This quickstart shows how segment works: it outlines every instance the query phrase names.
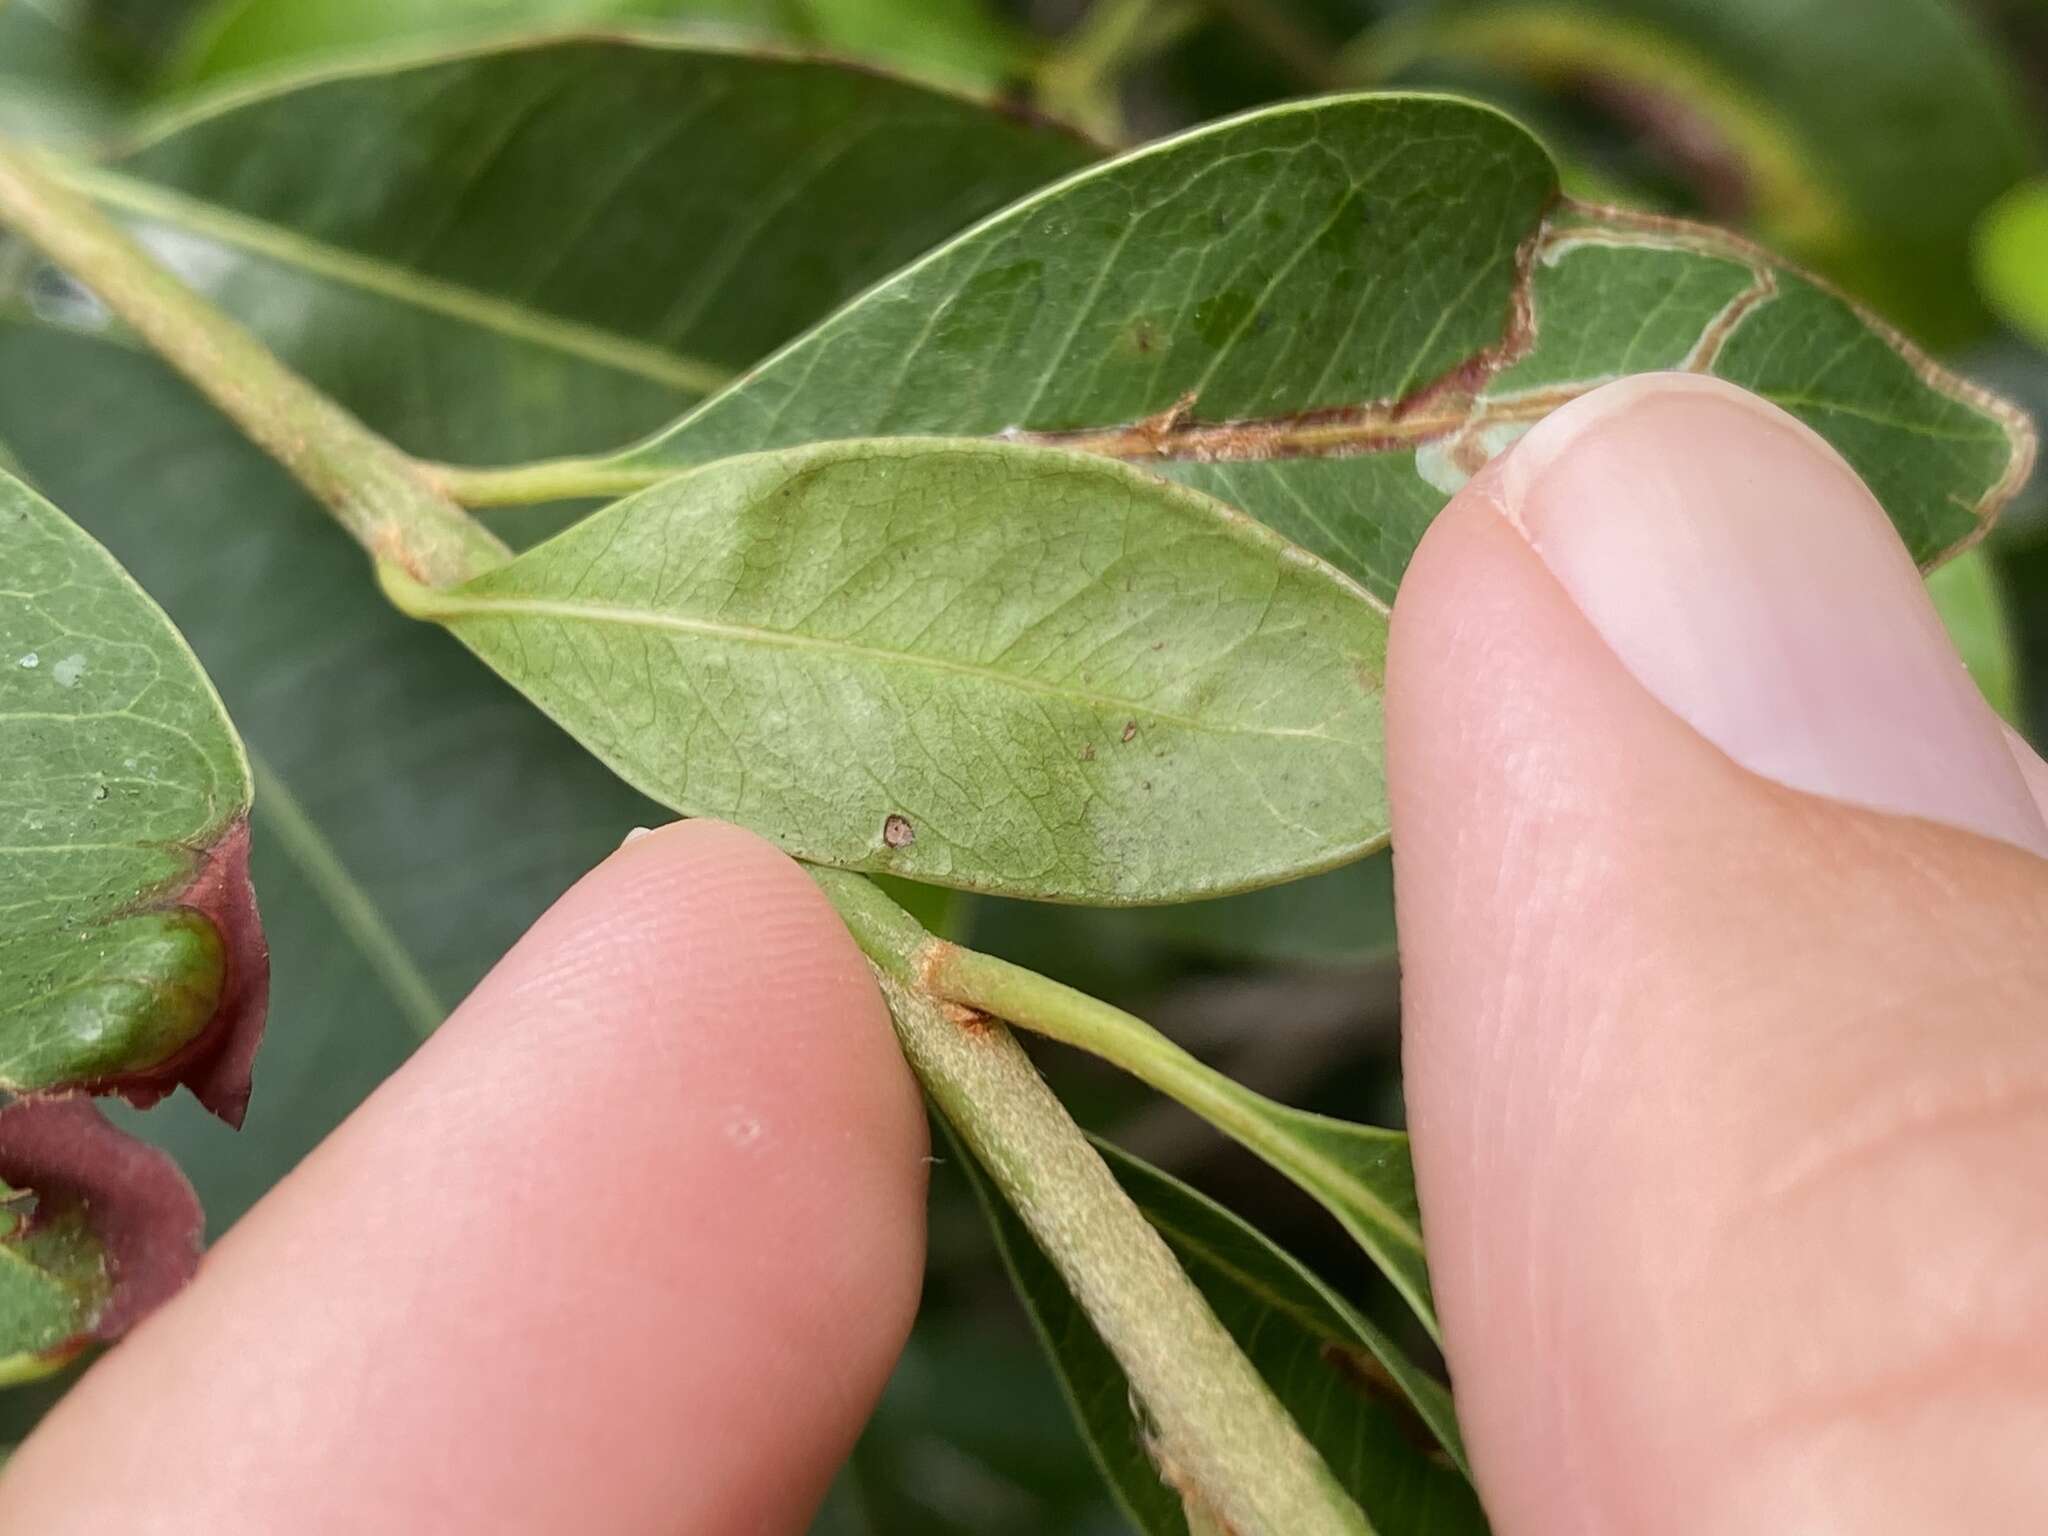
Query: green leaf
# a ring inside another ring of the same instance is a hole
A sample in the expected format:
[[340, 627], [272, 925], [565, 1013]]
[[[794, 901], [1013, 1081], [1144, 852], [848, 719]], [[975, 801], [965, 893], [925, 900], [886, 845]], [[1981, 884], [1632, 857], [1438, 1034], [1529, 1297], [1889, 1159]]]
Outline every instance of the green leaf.
[[[1302, 1265], [1233, 1213], [1140, 1160], [1098, 1140], [1097, 1145], [1124, 1187], [1160, 1231], [1205, 1297], [1381, 1536], [1441, 1536], [1487, 1530], [1476, 1499], [1457, 1469], [1463, 1453], [1447, 1389], [1418, 1368], [1396, 1344]], [[954, 1154], [975, 1185], [1013, 1279], [1067, 1392], [1071, 1408], [1104, 1475], [1134, 1523], [1149, 1536], [1184, 1536], [1191, 1529], [1178, 1497], [1153, 1460], [1122, 1374], [1058, 1275], [967, 1153], [954, 1145]]]
[[513, 30], [674, 18], [744, 20], [765, 10], [772, 18], [782, 7], [751, 5], [744, 0], [464, 0], [452, 6], [447, 0], [211, 0], [194, 14], [164, 78], [175, 89], [398, 43], [439, 45]]
[[156, 253], [269, 342], [293, 366], [406, 449], [430, 457], [491, 461], [602, 448], [658, 425], [860, 288], [1005, 201], [1088, 160], [1094, 151], [1064, 131], [999, 114], [965, 99], [831, 63], [644, 38], [555, 36], [388, 64], [360, 63], [225, 95], [166, 120], [105, 166], [74, 168], [74, 180], [133, 221]]
[[2006, 600], [1991, 561], [1980, 548], [1957, 558], [1929, 577], [1928, 586], [1936, 606], [1974, 681], [1994, 709], [2011, 724], [2021, 723], [2021, 696], [2018, 654]]
[[1224, 1127], [1327, 1209], [1369, 1255], [1407, 1301], [1433, 1339], [1442, 1340], [1428, 1281], [1409, 1142], [1405, 1133], [1314, 1114], [1242, 1092], [1251, 1128]]
[[99, 544], [21, 482], [0, 473], [0, 781], [11, 786], [0, 832], [0, 888], [9, 893], [0, 927], [0, 1087], [22, 1093], [80, 1084], [120, 1087], [149, 1102], [182, 1081], [226, 1119], [238, 1122], [247, 1099], [249, 1062], [261, 1030], [267, 961], [246, 870], [251, 781], [240, 743], [210, 682], [168, 618]]
[[1348, 861], [1384, 840], [1379, 693], [1385, 610], [1344, 578], [1215, 502], [1102, 459], [1010, 444], [910, 442], [835, 445], [724, 461], [618, 503], [504, 566], [446, 593], [387, 577], [403, 607], [442, 622], [636, 788], [680, 811], [735, 819], [811, 861], [1014, 895], [1109, 904], [1170, 901], [1261, 885]]
[[1833, 442], [1868, 479], [1919, 559], [1930, 563], [1973, 535], [2011, 494], [2030, 434], [2023, 417], [1949, 376], [1830, 292], [1734, 238], [1687, 224], [1560, 201], [1552, 163], [1524, 130], [1485, 107], [1444, 98], [1354, 95], [1274, 108], [1157, 143], [1026, 198], [880, 284], [656, 437], [605, 462], [606, 473], [651, 476], [726, 455], [838, 437], [1001, 434], [1119, 456], [1215, 493], [1388, 596], [1428, 521], [1471, 472], [1557, 405], [1625, 373], [1672, 368], [1712, 373], [1771, 397]]
[[1764, 238], [1807, 260], [1936, 344], [1953, 344], [1981, 328], [1983, 317], [1967, 279], [1970, 232], [1981, 212], [2026, 170], [2032, 155], [2015, 79], [1963, 6], [1943, 0], [1637, 0], [1436, 0], [1407, 39], [1431, 60], [1481, 66], [1597, 101], [1665, 151], [1715, 218], [1750, 222]]
[[[1326, 1362], [1355, 1375], [1369, 1392], [1376, 1387], [1406, 1401], [1452, 1466], [1469, 1471], [1448, 1388], [1418, 1365], [1400, 1345], [1329, 1286], [1251, 1225], [1187, 1185], [1110, 1144], [1096, 1143], [1123, 1185], [1189, 1268], [1224, 1279], [1261, 1308], [1281, 1313], [1344, 1354]], [[1244, 1333], [1257, 1325], [1247, 1317]]]
[[36, 1208], [32, 1217], [22, 1211], [20, 1202], [34, 1200], [28, 1192], [4, 1188], [6, 1232], [0, 1235], [0, 1385], [14, 1385], [60, 1369], [88, 1340], [93, 1321], [103, 1308], [111, 1288], [103, 1254], [86, 1225], [84, 1208], [73, 1202]]
[[399, 1063], [559, 894], [613, 848], [628, 829], [660, 815], [442, 634], [393, 612], [377, 593], [357, 547], [275, 467], [150, 356], [40, 325], [0, 322], [0, 427], [32, 473], [149, 585], [203, 658], [257, 760], [251, 863], [272, 952], [274, 1016], [246, 1126], [236, 1137], [178, 1097], [131, 1121], [138, 1133], [170, 1149], [198, 1187], [218, 1232], [288, 1171]]
[[1977, 234], [1977, 277], [1985, 295], [2000, 315], [2037, 345], [2048, 349], [2048, 180], [2033, 181], [2015, 189], [1988, 212]]
[[398, 42], [436, 42], [487, 37], [522, 27], [661, 22], [720, 23], [746, 33], [859, 54], [966, 83], [994, 86], [1022, 66], [1024, 39], [992, 13], [984, 0], [922, 0], [912, 11], [893, 0], [469, 0], [453, 7], [444, 0], [214, 0], [196, 15], [168, 75], [173, 85], [185, 86]]
[[[174, 1150], [223, 1227], [288, 1171], [426, 1035], [558, 894], [627, 831], [660, 816], [446, 637], [389, 608], [365, 576], [359, 550], [278, 470], [152, 359], [99, 332], [89, 306], [41, 272], [0, 300], [0, 429], [27, 470], [133, 569], [191, 637], [260, 761], [252, 868], [263, 892], [280, 1018], [265, 1052], [263, 1091], [239, 1140], [174, 1098], [149, 1115], [142, 1133]], [[569, 393], [579, 365], [547, 355], [524, 375], [506, 363], [491, 331], [428, 317], [410, 325], [371, 294], [322, 299], [324, 279], [266, 270], [265, 262], [189, 228], [154, 225], [158, 242], [174, 252], [208, 252], [211, 291], [361, 411], [417, 447], [468, 443], [480, 459], [511, 459], [535, 451], [529, 428], [540, 405], [499, 414], [477, 409], [471, 389], [545, 397], [564, 443], [615, 441], [632, 422], [610, 415], [602, 384]], [[252, 143], [285, 162], [260, 173], [311, 214], [361, 221], [395, 240], [434, 205], [399, 195], [431, 171], [435, 153], [464, 152], [482, 164], [483, 130], [507, 126], [510, 102], [492, 100], [547, 47], [397, 71], [397, 86], [381, 88], [373, 71], [307, 89], [317, 112], [295, 113], [289, 92], [224, 103], [194, 117], [193, 185], [258, 177]], [[1090, 151], [1069, 139], [928, 92], [857, 76], [864, 84], [825, 84], [827, 98], [868, 90], [875, 113], [901, 103], [952, 145], [905, 148], [893, 197], [875, 182], [848, 198], [839, 245], [772, 262], [758, 248], [723, 322], [737, 334], [767, 314], [793, 329], [873, 274], [845, 252], [858, 245], [889, 263], [893, 240], [913, 250], [945, 209], [953, 227]], [[730, 228], [777, 177], [716, 179], [721, 166], [681, 150], [681, 175], [714, 182], [741, 201], [705, 214], [709, 226], [669, 227], [666, 213], [594, 223], [572, 254], [619, 298], [621, 334], [650, 335], [686, 292], [676, 276], [700, 270], [716, 227]], [[838, 72], [782, 61], [750, 75], [750, 60], [718, 53], [701, 62], [735, 81], [780, 80], [787, 90], [737, 89], [701, 105], [734, 145], [783, 146], [778, 173], [828, 147], [829, 117], [796, 100], [812, 75]], [[537, 222], [581, 190], [572, 131], [534, 145], [518, 166], [533, 201], [507, 182], [502, 194], [447, 209], [449, 242], [479, 263], [530, 245]], [[607, 82], [638, 80], [642, 105], [706, 79], [694, 53], [586, 40], [561, 46], [585, 70], [577, 110], [604, 141], [604, 155], [647, 149], [644, 114], [617, 106]], [[425, 85], [466, 83], [482, 117], [467, 138], [423, 112], [407, 125], [385, 116], [434, 101]], [[417, 136], [425, 171], [409, 153], [348, 160], [347, 185], [359, 200], [339, 209], [321, 195], [315, 169], [359, 153], [367, 134], [387, 145]], [[766, 280], [794, 270], [813, 297], [766, 303]], [[640, 242], [697, 251], [698, 266], [662, 267]], [[799, 218], [773, 224], [774, 239], [814, 246]], [[150, 154], [187, 152], [175, 129]], [[840, 169], [888, 168], [858, 155]]]
[[168, 1158], [114, 1130], [84, 1096], [19, 1100], [0, 1108], [0, 1387], [29, 1381], [57, 1370], [93, 1342], [112, 1342], [182, 1287], [198, 1267], [202, 1216], [191, 1187]]

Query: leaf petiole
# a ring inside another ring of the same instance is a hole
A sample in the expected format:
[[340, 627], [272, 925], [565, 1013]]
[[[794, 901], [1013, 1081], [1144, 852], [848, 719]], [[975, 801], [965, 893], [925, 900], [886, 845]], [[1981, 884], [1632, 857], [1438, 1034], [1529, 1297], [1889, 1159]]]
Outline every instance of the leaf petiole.
[[433, 463], [420, 465], [425, 478], [442, 495], [467, 507], [495, 507], [536, 504], [565, 500], [618, 497], [642, 490], [686, 470], [670, 465], [635, 465], [612, 458], [563, 458], [497, 467]]

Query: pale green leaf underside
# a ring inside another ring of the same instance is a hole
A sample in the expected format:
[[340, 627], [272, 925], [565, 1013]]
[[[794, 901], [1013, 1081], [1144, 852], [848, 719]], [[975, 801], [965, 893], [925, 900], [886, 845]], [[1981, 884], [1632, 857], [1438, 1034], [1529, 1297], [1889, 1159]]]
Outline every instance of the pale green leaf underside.
[[1216, 502], [1097, 458], [1008, 444], [907, 442], [829, 446], [725, 461], [632, 497], [452, 593], [399, 592], [406, 607], [441, 621], [635, 787], [682, 812], [730, 817], [817, 862], [1055, 900], [1166, 902], [1264, 884], [1353, 859], [1385, 838], [1379, 687], [1385, 612], [1351, 582]]
[[[1451, 1458], [1463, 1456], [1447, 1389], [1419, 1369], [1374, 1325], [1250, 1224], [1162, 1172], [1106, 1143], [1097, 1143], [1113, 1172], [1166, 1240], [1219, 1317], [1381, 1536], [1480, 1536], [1487, 1528], [1476, 1499]], [[1120, 1369], [1029, 1234], [964, 1152], [960, 1158], [989, 1216], [1013, 1279], [1054, 1364], [1091, 1452], [1126, 1512], [1145, 1536], [1192, 1536], [1186, 1512], [1151, 1457]], [[1433, 1432], [1451, 1452], [1422, 1447]]]
[[871, 290], [657, 436], [609, 461], [609, 469], [650, 475], [736, 453], [833, 438], [925, 434], [1023, 436], [1127, 459], [1217, 494], [1389, 596], [1430, 518], [1473, 471], [1558, 404], [1621, 375], [1669, 368], [1711, 373], [1760, 392], [1816, 428], [1869, 480], [1917, 558], [1929, 564], [1974, 535], [2010, 494], [2032, 441], [2023, 419], [1934, 367], [1837, 296], [1733, 237], [1685, 224], [1560, 201], [1554, 166], [1528, 133], [1487, 107], [1441, 97], [1354, 96], [1276, 107], [1152, 145], [1024, 199]]
[[250, 809], [250, 777], [238, 740], [207, 678], [165, 615], [94, 540], [19, 482], [0, 473], [0, 783], [9, 787], [0, 818], [0, 1087], [28, 1088], [110, 1076], [160, 1063], [212, 1019], [223, 979], [223, 940], [207, 919], [174, 904], [210, 849]]

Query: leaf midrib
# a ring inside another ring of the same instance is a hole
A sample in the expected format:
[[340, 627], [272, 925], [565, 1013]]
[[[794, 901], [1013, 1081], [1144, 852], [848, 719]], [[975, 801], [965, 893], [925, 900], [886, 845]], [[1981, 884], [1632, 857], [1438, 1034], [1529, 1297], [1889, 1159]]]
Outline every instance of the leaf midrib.
[[552, 618], [563, 621], [659, 630], [737, 644], [819, 652], [841, 658], [927, 670], [1082, 705], [1112, 715], [1140, 716], [1203, 734], [1249, 736], [1267, 739], [1310, 739], [1346, 746], [1342, 739], [1317, 729], [1233, 725], [1177, 714], [1153, 704], [1063, 686], [978, 664], [925, 654], [620, 605], [521, 596], [493, 596], [467, 592], [425, 591], [406, 605], [415, 616], [454, 625], [472, 619]]
[[273, 223], [257, 219], [122, 173], [68, 162], [57, 168], [65, 183], [115, 209], [222, 242], [317, 277], [658, 384], [702, 396], [715, 393], [737, 377], [733, 371], [707, 361], [627, 338], [605, 329], [565, 319], [502, 298], [325, 243]]

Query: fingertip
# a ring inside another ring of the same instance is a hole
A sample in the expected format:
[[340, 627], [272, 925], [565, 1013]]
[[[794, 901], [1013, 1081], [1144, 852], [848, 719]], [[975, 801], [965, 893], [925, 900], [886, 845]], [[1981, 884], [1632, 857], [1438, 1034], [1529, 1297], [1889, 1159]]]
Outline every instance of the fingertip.
[[800, 1531], [872, 1407], [910, 1325], [922, 1279], [925, 1117], [866, 964], [814, 883], [784, 854], [739, 828], [695, 821], [632, 840], [561, 898], [421, 1051], [211, 1253], [196, 1286], [87, 1376], [10, 1472], [0, 1511], [51, 1532], [119, 1528], [315, 1532], [407, 1527], [430, 1511], [435, 1530]]
[[[1433, 1280], [1474, 1470], [1497, 1528], [1535, 1533], [1779, 1528], [1912, 1529], [1925, 1493], [1972, 1482], [2007, 1511], [2042, 1507], [1995, 1449], [2034, 1429], [2044, 1289], [2013, 1235], [2041, 1201], [2043, 940], [2048, 891], [2006, 795], [2008, 776], [2040, 783], [2037, 758], [1998, 737], [1979, 701], [1950, 699], [1962, 668], [1926, 636], [1910, 565], [1829, 462], [1786, 464], [1731, 447], [1755, 405], [1648, 380], [1617, 396], [1588, 459], [1569, 451], [1521, 477], [1554, 498], [1538, 515], [1506, 516], [1501, 471], [1480, 476], [1441, 514], [1420, 547], [1396, 602], [1388, 660], [1388, 750], [1403, 968], [1404, 1079]], [[1881, 1412], [1892, 1384], [1933, 1393], [1973, 1432], [1950, 1459]], [[1895, 768], [1952, 759], [1957, 794], [1915, 798], [1934, 778]], [[1775, 526], [1812, 552], [1763, 571]], [[1887, 630], [1877, 609], [1895, 597], [1913, 620]], [[1652, 433], [1628, 439], [1628, 413], [1647, 402]], [[1805, 453], [1805, 438], [1778, 432], [1775, 451]], [[1788, 678], [1818, 701], [1799, 716]], [[1828, 589], [1807, 613], [1799, 581]], [[1730, 463], [1694, 475], [1704, 450]]]

